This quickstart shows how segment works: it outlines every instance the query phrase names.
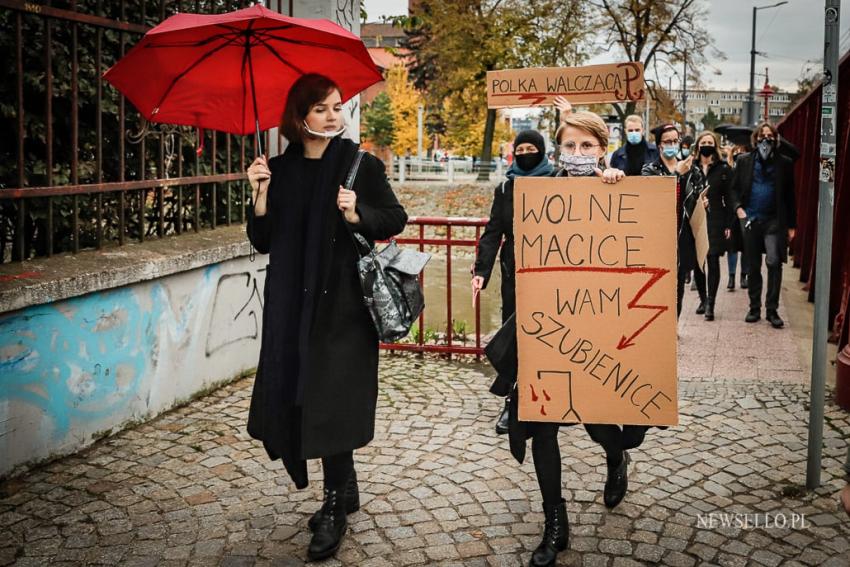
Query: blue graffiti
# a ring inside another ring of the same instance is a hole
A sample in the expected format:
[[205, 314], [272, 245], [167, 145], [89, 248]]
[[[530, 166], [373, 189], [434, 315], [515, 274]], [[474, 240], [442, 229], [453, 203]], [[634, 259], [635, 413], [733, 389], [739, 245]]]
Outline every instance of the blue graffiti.
[[165, 304], [165, 292], [159, 284], [153, 286], [148, 306], [144, 306], [130, 287], [74, 298], [54, 304], [37, 306], [0, 317], [0, 401], [27, 403], [37, 408], [53, 421], [52, 437], [56, 440], [66, 436], [74, 424], [105, 418], [128, 405], [153, 363], [151, 357], [158, 339], [157, 327]]

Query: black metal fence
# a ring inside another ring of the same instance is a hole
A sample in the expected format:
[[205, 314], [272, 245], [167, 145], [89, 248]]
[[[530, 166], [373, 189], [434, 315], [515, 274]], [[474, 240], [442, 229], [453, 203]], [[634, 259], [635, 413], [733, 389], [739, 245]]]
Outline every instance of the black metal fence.
[[[0, 83], [0, 162], [0, 263], [106, 246], [244, 222], [246, 199], [245, 168], [257, 151], [254, 138], [147, 123], [119, 92], [101, 78], [104, 71], [121, 58], [147, 30], [176, 12], [221, 13], [253, 4], [245, 0], [70, 0], [39, 3], [14, 0], [0, 0], [0, 62], [5, 80]], [[266, 6], [291, 14], [291, 0], [266, 0]]]

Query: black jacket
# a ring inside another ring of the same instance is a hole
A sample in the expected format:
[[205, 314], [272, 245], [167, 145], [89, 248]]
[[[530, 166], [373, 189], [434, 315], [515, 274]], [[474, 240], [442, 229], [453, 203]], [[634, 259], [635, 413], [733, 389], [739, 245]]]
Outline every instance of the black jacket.
[[[789, 229], [796, 227], [796, 211], [794, 173], [793, 161], [789, 158], [774, 152], [772, 158], [775, 168], [775, 195], [777, 215], [783, 234]], [[740, 207], [746, 208], [748, 206], [753, 182], [755, 160], [759, 158], [757, 151], [753, 151], [741, 156], [736, 163], [732, 179], [731, 193], [733, 214]]]
[[[307, 259], [305, 248], [290, 245], [298, 236], [288, 231], [301, 224], [300, 209], [287, 205], [294, 192], [316, 190], [293, 183], [303, 151], [300, 145], [290, 145], [285, 153], [270, 160], [271, 179], [266, 216], [249, 219], [248, 235], [256, 250], [270, 255], [266, 279], [261, 350], [248, 419], [248, 433], [262, 442], [272, 460], [280, 457], [299, 489], [307, 485], [306, 459], [332, 455], [362, 447], [373, 438], [377, 396], [378, 336], [363, 301], [356, 265], [358, 256], [336, 204], [337, 188], [342, 185], [358, 146], [349, 140], [334, 139], [326, 151], [322, 164], [323, 198], [316, 215], [324, 218], [318, 238], [318, 261]], [[389, 186], [382, 162], [368, 154], [364, 155], [354, 186], [360, 223], [353, 228], [371, 241], [388, 238], [402, 231], [408, 218]], [[314, 281], [315, 287], [308, 290], [290, 276], [303, 270], [305, 281]], [[296, 381], [302, 386], [297, 396], [292, 386]]]
[[731, 188], [732, 170], [725, 161], [714, 161], [709, 167], [707, 175], [703, 175], [702, 167], [695, 159], [693, 167], [698, 169], [700, 174], [705, 178], [709, 207], [707, 211], [707, 227], [709, 242], [709, 254], [718, 255], [723, 255], [727, 250], [729, 243], [725, 236], [725, 230], [731, 228], [734, 214], [728, 206], [732, 199]]
[[503, 325], [515, 310], [515, 270], [513, 222], [514, 205], [513, 201], [514, 185], [514, 179], [509, 179], [499, 184], [495, 189], [493, 201], [488, 222], [479, 240], [476, 260], [473, 269], [474, 275], [483, 277], [485, 289], [489, 282], [497, 255], [500, 260], [501, 279], [502, 319]]

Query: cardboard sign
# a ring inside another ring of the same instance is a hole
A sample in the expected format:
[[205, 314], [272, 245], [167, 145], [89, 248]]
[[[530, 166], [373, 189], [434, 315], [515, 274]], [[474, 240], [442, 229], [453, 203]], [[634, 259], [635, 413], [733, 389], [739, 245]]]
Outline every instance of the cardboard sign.
[[573, 104], [611, 103], [642, 100], [645, 94], [644, 71], [642, 63], [629, 62], [624, 63], [565, 68], [538, 68], [492, 71], [487, 71], [487, 86], [488, 108], [527, 107], [552, 104], [553, 99], [557, 96], [563, 96]]
[[671, 177], [628, 177], [615, 184], [603, 184], [599, 178], [544, 178], [518, 177], [515, 182], [514, 213], [517, 312], [519, 420], [534, 421], [658, 425], [677, 425], [676, 244], [676, 210], [675, 179]]
[[707, 226], [707, 212], [702, 203], [702, 196], [705, 195], [705, 190], [701, 195], [696, 204], [689, 220], [690, 227], [694, 236], [696, 248], [697, 267], [702, 271], [709, 251], [709, 242]]

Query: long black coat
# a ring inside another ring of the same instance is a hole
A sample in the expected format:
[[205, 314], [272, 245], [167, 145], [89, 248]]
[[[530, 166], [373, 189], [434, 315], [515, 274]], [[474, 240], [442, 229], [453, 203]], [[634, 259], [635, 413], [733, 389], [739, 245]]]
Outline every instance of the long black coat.
[[495, 189], [493, 202], [489, 219], [484, 231], [479, 240], [476, 261], [473, 269], [474, 275], [484, 277], [484, 289], [489, 282], [497, 255], [499, 255], [501, 276], [502, 321], [503, 325], [515, 310], [515, 269], [513, 223], [514, 207], [513, 199], [514, 187], [514, 179], [508, 179], [498, 185]]
[[[772, 158], [775, 168], [775, 195], [777, 218], [779, 222], [780, 236], [783, 241], [781, 248], [783, 256], [782, 261], [787, 261], [787, 229], [796, 228], [796, 213], [794, 167], [793, 161], [788, 157], [774, 152]], [[734, 214], [738, 207], [746, 208], [749, 203], [754, 174], [755, 160], [760, 158], [755, 150], [739, 157], [736, 163], [732, 177], [731, 186], [732, 213]]]
[[[248, 236], [257, 251], [270, 254], [266, 281], [262, 344], [248, 420], [248, 433], [263, 443], [271, 459], [281, 458], [298, 488], [307, 486], [306, 459], [328, 456], [362, 447], [373, 439], [377, 391], [378, 340], [374, 325], [364, 304], [356, 268], [358, 256], [336, 204], [336, 196], [357, 151], [357, 145], [348, 140], [334, 139], [326, 150], [321, 166], [326, 188], [316, 216], [324, 216], [320, 238], [320, 261], [310, 263], [303, 247], [292, 247], [291, 240], [299, 240], [287, 228], [301, 225], [298, 207], [288, 206], [293, 193], [317, 190], [292, 183], [303, 157], [303, 146], [291, 144], [285, 153], [270, 160], [271, 179], [266, 216], [249, 219]], [[391, 190], [381, 162], [367, 153], [362, 160], [353, 190], [357, 193], [357, 211], [361, 220], [353, 229], [372, 241], [391, 237], [402, 231], [408, 217]], [[313, 278], [313, 289], [303, 288], [288, 275], [303, 270], [305, 282]]]
[[707, 212], [707, 227], [709, 242], [709, 254], [716, 255], [722, 255], [728, 250], [729, 242], [725, 235], [725, 230], [731, 227], [733, 220], [729, 204], [731, 200], [731, 184], [732, 170], [725, 161], [713, 161], [709, 167], [707, 175], [703, 174], [703, 170], [700, 164], [695, 161], [694, 168], [698, 168], [705, 179], [708, 189], [707, 194], [709, 205]]

